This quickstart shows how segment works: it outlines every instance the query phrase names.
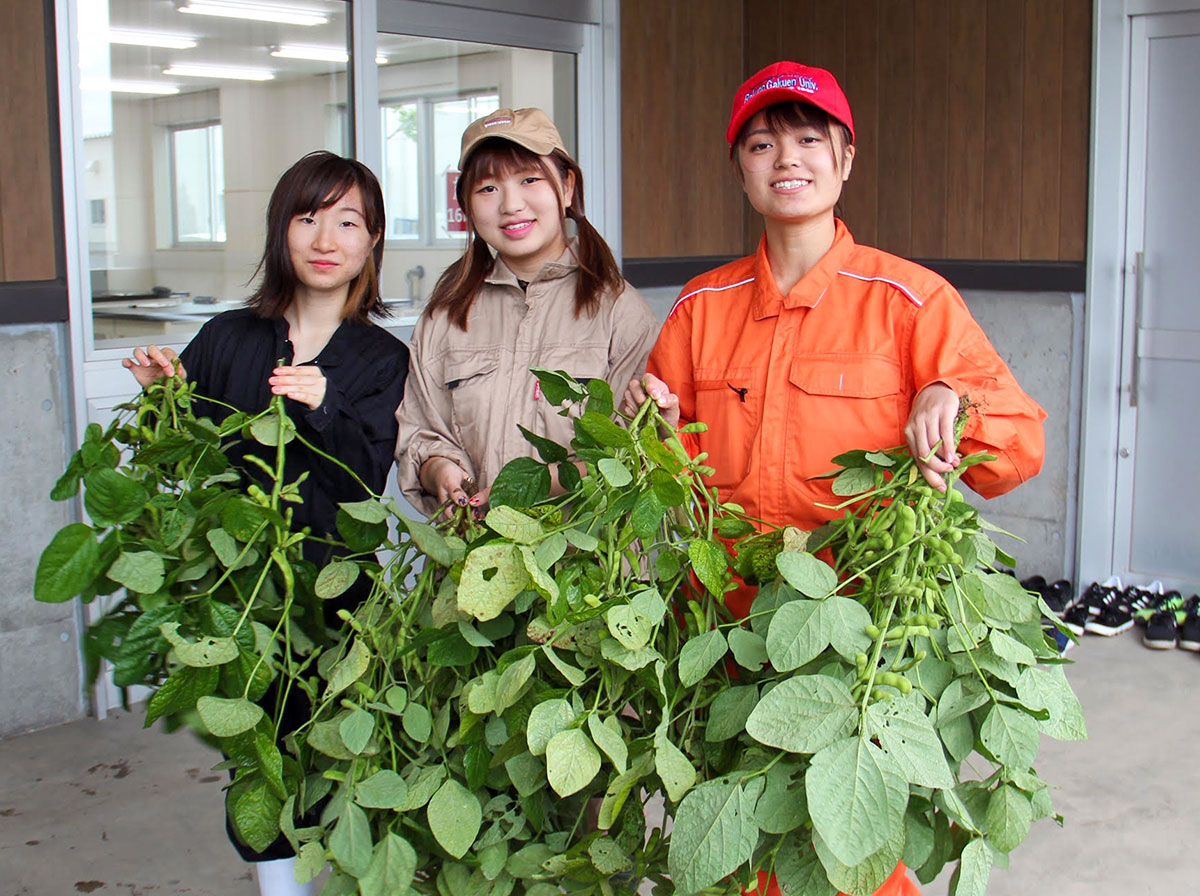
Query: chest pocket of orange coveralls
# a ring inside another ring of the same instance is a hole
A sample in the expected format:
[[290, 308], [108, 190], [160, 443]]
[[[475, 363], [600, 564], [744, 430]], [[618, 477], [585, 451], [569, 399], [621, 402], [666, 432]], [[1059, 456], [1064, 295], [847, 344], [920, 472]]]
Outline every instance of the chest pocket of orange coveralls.
[[708, 482], [722, 490], [732, 490], [744, 481], [750, 469], [751, 457], [761, 418], [762, 398], [757, 368], [730, 368], [722, 372], [697, 369], [694, 381], [696, 420], [708, 424], [709, 430], [699, 436], [700, 449], [710, 453], [705, 463], [716, 470]]
[[903, 423], [907, 419], [908, 401], [903, 392], [903, 377], [899, 362], [887, 355], [846, 354], [803, 355], [793, 358], [788, 380], [798, 389], [793, 390], [791, 416], [802, 433], [807, 433], [803, 449], [812, 468], [801, 471], [806, 477], [827, 471], [834, 455], [853, 448], [882, 449], [903, 443]]

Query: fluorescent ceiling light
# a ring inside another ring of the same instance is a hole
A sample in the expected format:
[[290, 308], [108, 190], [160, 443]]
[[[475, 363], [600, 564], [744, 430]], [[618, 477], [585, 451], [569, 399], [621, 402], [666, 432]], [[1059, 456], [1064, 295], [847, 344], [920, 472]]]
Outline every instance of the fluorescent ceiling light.
[[[337, 47], [289, 46], [271, 47], [270, 55], [280, 58], [284, 58], [342, 63], [348, 62], [349, 56], [345, 50]], [[378, 65], [386, 65], [388, 61], [387, 55], [377, 54], [375, 60]]]
[[197, 40], [190, 36], [118, 29], [110, 29], [108, 36], [109, 43], [114, 44], [171, 49], [191, 49], [197, 45]]
[[215, 16], [269, 22], [310, 26], [323, 25], [328, 21], [328, 17], [312, 10], [219, 0], [187, 0], [176, 7], [182, 13]]
[[179, 86], [160, 82], [95, 79], [84, 78], [81, 82], [81, 88], [85, 90], [103, 92], [151, 95], [174, 95], [180, 92]]
[[348, 53], [343, 49], [336, 47], [299, 46], [285, 46], [272, 47], [269, 55], [281, 58], [344, 63], [348, 61]]
[[265, 81], [274, 79], [274, 72], [262, 69], [252, 69], [210, 65], [174, 64], [162, 71], [164, 75], [191, 77], [257, 81]]

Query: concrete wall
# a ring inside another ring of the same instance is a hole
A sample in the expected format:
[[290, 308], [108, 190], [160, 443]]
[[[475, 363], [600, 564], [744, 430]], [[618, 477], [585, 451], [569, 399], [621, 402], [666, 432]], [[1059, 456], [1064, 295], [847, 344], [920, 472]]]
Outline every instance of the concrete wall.
[[[974, 502], [989, 521], [1022, 538], [1023, 542], [997, 535], [999, 545], [1018, 560], [1018, 574], [1023, 578], [1038, 572], [1049, 580], [1072, 575], [1077, 437], [1073, 432], [1078, 419], [1078, 381], [1077, 324], [1072, 302], [1081, 298], [1065, 293], [1031, 293], [964, 291], [963, 296], [972, 312], [1026, 391], [1047, 410], [1045, 463], [1040, 475], [1007, 495], [988, 501], [976, 498]], [[660, 320], [665, 319], [681, 289], [664, 287], [641, 290]]]
[[34, 577], [39, 555], [58, 529], [76, 519], [72, 502], [51, 502], [47, 495], [65, 466], [72, 426], [68, 399], [68, 345], [65, 327], [59, 323], [21, 326], [0, 326], [0, 412], [5, 423], [0, 451], [3, 510], [0, 514], [0, 737], [81, 718], [86, 708], [81, 677], [79, 608], [77, 602], [41, 605], [33, 600]]

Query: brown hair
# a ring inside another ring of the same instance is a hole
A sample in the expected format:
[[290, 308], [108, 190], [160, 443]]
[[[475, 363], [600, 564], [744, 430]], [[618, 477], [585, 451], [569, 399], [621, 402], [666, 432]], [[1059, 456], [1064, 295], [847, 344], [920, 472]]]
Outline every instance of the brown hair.
[[354, 187], [358, 187], [364, 206], [366, 230], [377, 240], [362, 270], [351, 282], [342, 317], [366, 322], [373, 315], [387, 317], [390, 313], [380, 298], [379, 275], [383, 259], [385, 215], [381, 188], [374, 174], [361, 162], [326, 151], [317, 151], [305, 155], [283, 174], [274, 188], [267, 209], [267, 236], [263, 253], [254, 275], [262, 274], [262, 281], [246, 303], [263, 318], [278, 318], [293, 301], [297, 280], [288, 249], [287, 236], [292, 219], [298, 215], [309, 214], [332, 206]]
[[[575, 161], [557, 150], [547, 156], [540, 156], [506, 139], [496, 138], [484, 141], [471, 154], [456, 186], [456, 196], [466, 218], [471, 236], [465, 254], [444, 271], [435, 286], [429, 301], [429, 313], [444, 309], [455, 325], [466, 332], [471, 307], [493, 263], [492, 250], [476, 231], [471, 215], [469, 198], [480, 180], [533, 169], [538, 170], [553, 183], [566, 182], [569, 173], [574, 175], [575, 186], [572, 204], [564, 208], [562, 194], [558, 198], [560, 218], [570, 218], [576, 222], [578, 240], [574, 253], [579, 270], [575, 296], [575, 317], [595, 314], [599, 309], [601, 297], [605, 292], [620, 293], [624, 285], [624, 279], [608, 245], [585, 217], [583, 179], [581, 170]], [[555, 180], [549, 167], [550, 159], [555, 164], [559, 177]]]

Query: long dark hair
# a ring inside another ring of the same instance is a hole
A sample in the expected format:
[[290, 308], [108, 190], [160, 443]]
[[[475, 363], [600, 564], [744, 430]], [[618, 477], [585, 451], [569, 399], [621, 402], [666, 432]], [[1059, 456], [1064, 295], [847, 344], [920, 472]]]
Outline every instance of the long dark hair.
[[[484, 141], [470, 156], [456, 186], [456, 196], [465, 216], [471, 236], [465, 254], [444, 271], [434, 288], [428, 304], [429, 314], [443, 309], [455, 325], [466, 332], [471, 307], [494, 262], [491, 249], [478, 233], [472, 220], [469, 200], [478, 181], [490, 177], [505, 177], [512, 173], [537, 169], [552, 183], [566, 183], [569, 174], [573, 174], [575, 186], [572, 204], [564, 208], [562, 194], [558, 196], [560, 218], [569, 218], [576, 222], [577, 244], [574, 252], [579, 271], [575, 295], [575, 317], [596, 315], [604, 293], [620, 294], [624, 286], [624, 279], [608, 245], [585, 217], [582, 171], [574, 160], [556, 150], [548, 156], [540, 156], [506, 139], [495, 138]], [[551, 159], [557, 168], [558, 179], [553, 178], [549, 165]]]
[[364, 206], [366, 230], [377, 240], [362, 270], [351, 282], [342, 317], [367, 322], [371, 315], [386, 316], [390, 314], [380, 297], [379, 274], [383, 260], [385, 216], [382, 192], [375, 175], [361, 162], [326, 151], [315, 151], [304, 156], [286, 171], [275, 186], [268, 205], [266, 243], [254, 276], [263, 275], [259, 286], [245, 303], [263, 317], [277, 319], [292, 302], [297, 280], [288, 249], [287, 236], [292, 219], [297, 215], [310, 214], [332, 206], [354, 187], [358, 187]]

